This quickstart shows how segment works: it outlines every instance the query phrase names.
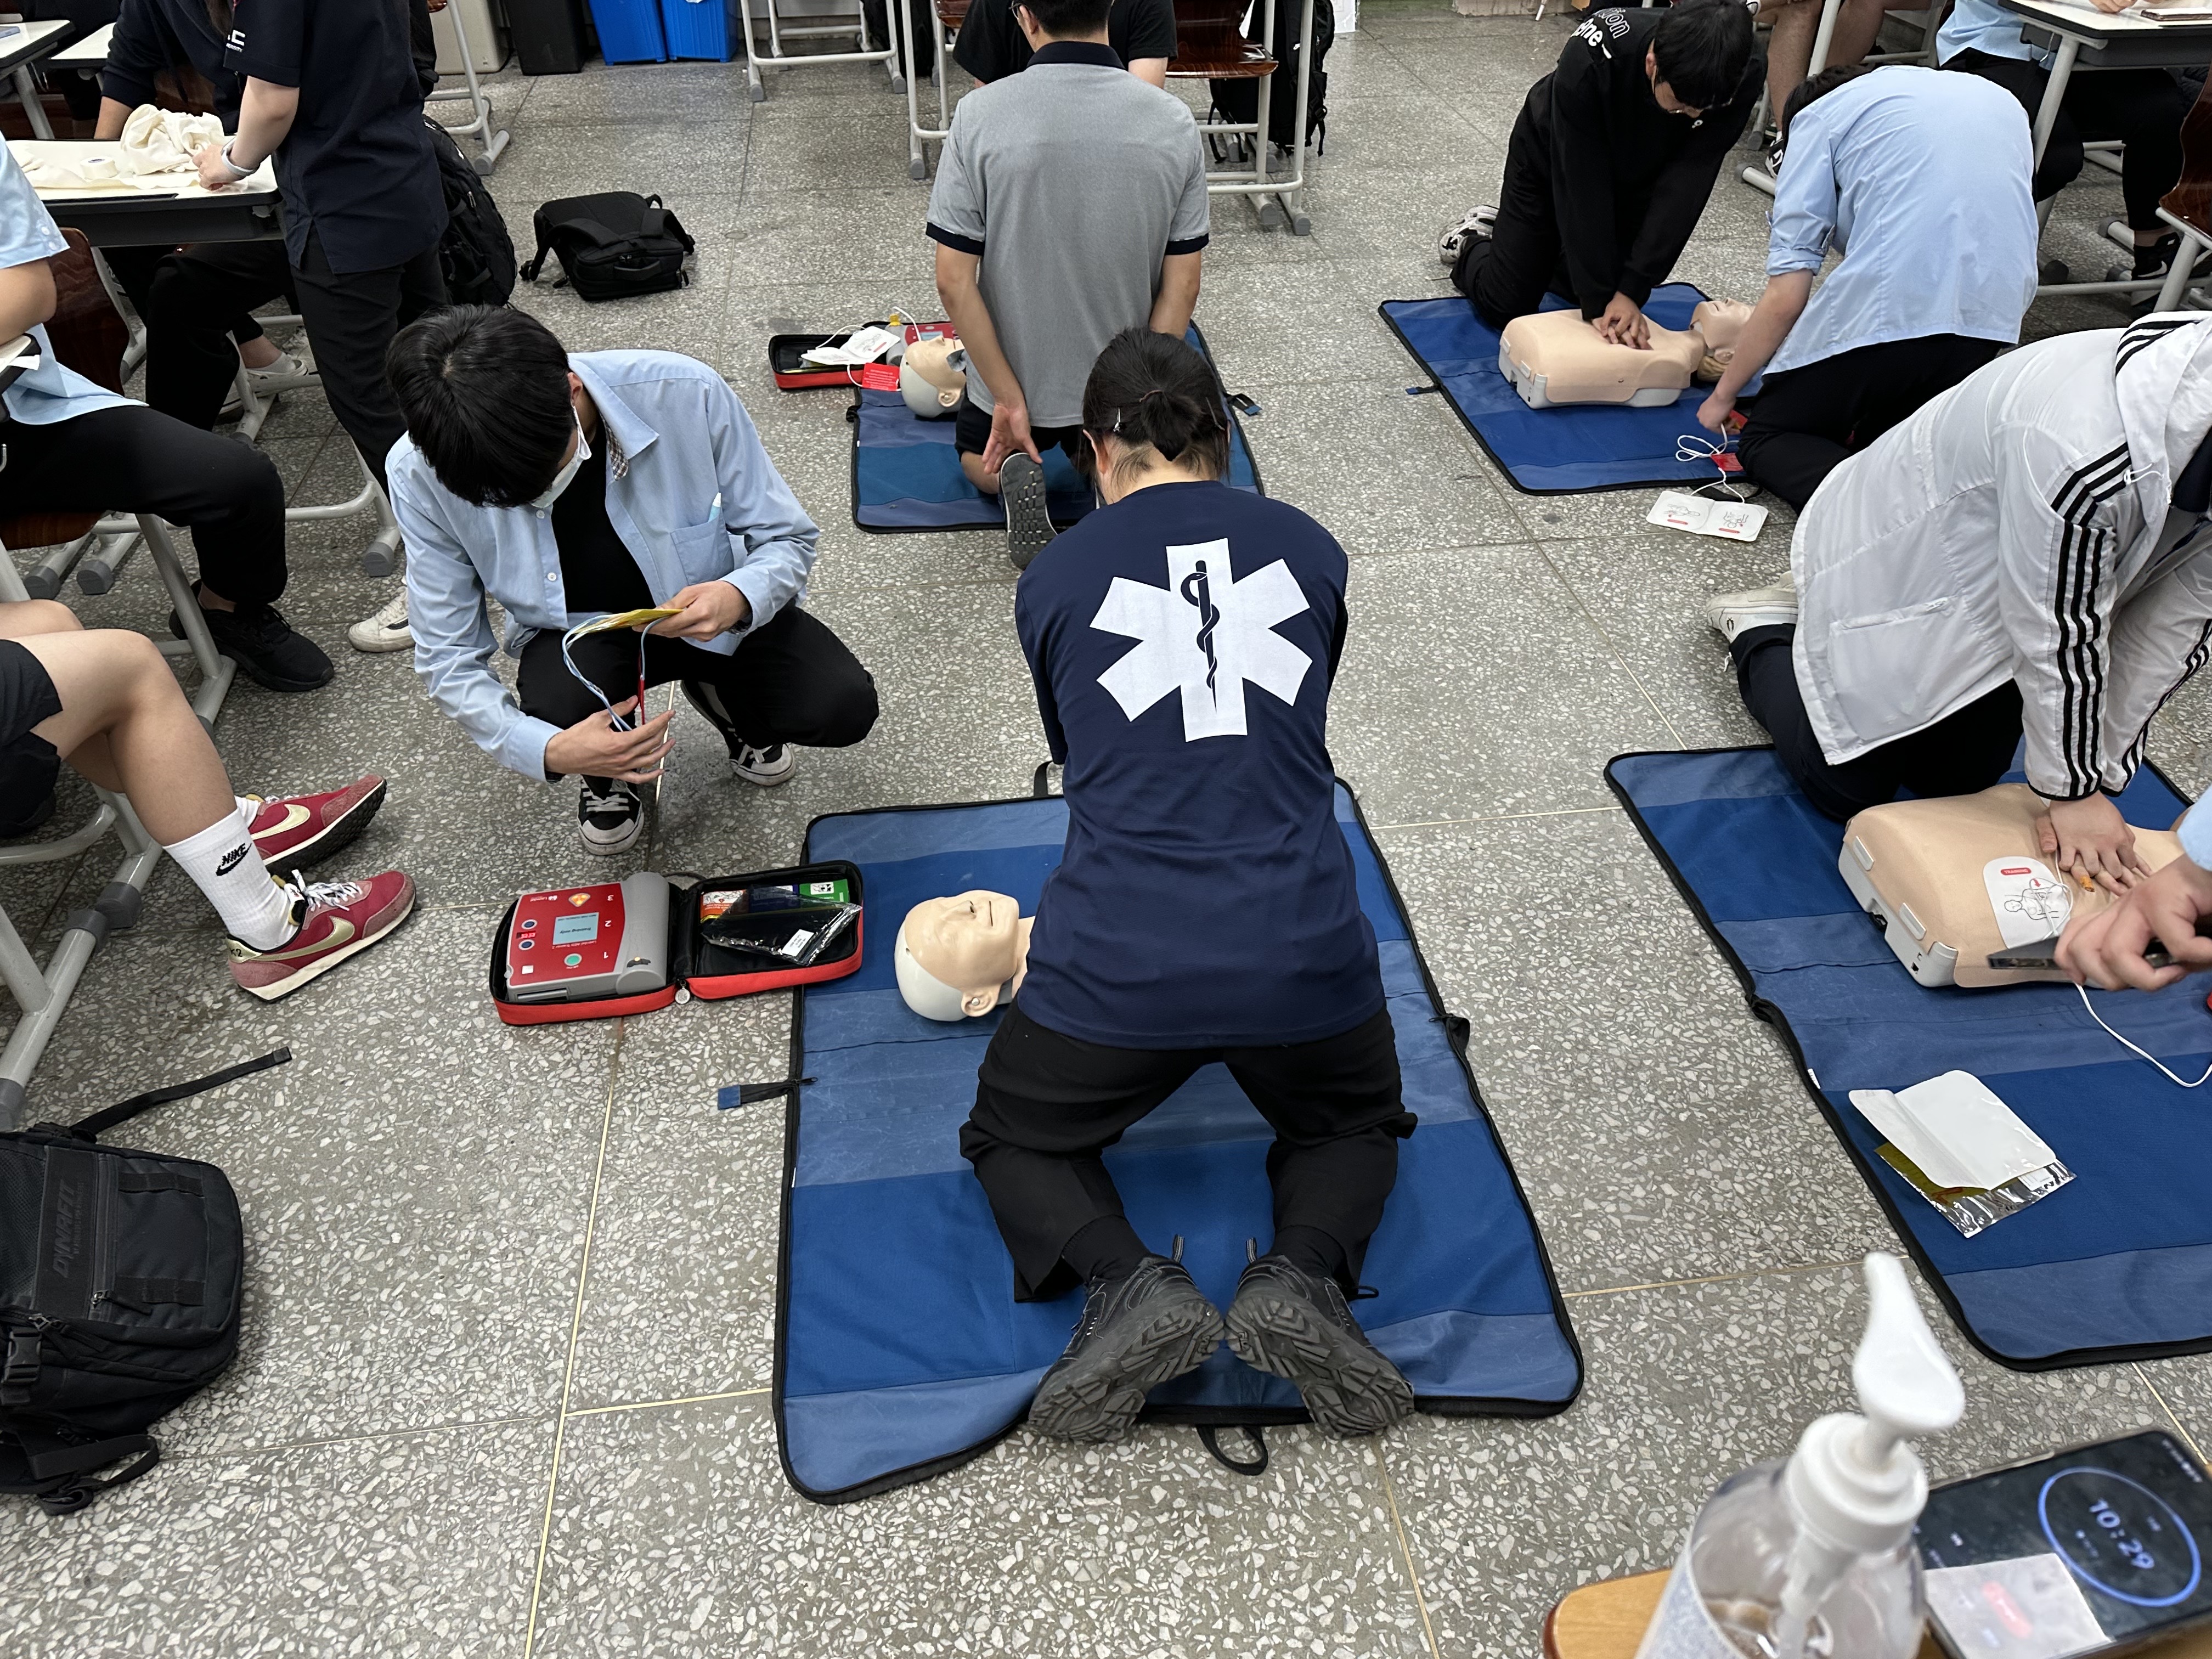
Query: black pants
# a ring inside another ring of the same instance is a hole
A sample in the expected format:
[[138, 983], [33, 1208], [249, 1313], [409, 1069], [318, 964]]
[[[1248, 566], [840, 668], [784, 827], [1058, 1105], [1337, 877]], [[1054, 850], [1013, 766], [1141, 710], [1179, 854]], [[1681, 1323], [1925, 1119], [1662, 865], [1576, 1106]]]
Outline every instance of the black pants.
[[[150, 316], [155, 278], [163, 263], [183, 250], [156, 246], [110, 246], [100, 251], [143, 323]], [[240, 345], [264, 333], [250, 310], [241, 308], [227, 325], [232, 341]]]
[[[1555, 201], [1547, 143], [1525, 106], [1512, 131], [1493, 233], [1488, 239], [1468, 237], [1451, 275], [1455, 287], [1473, 302], [1479, 314], [1492, 327], [1501, 329], [1516, 318], [1536, 312], [1548, 292], [1572, 295]], [[1629, 204], [1626, 210], [1634, 216], [1619, 227], [1619, 246], [1628, 247], [1641, 221], [1641, 209]]]
[[[647, 684], [681, 681], [699, 689], [701, 701], [732, 748], [793, 743], [810, 747], [844, 747], [860, 742], [876, 722], [878, 701], [872, 677], [829, 627], [797, 606], [788, 605], [727, 655], [702, 650], [685, 641], [645, 635]], [[544, 630], [533, 636], [521, 653], [517, 675], [517, 699], [524, 713], [566, 729], [604, 707], [567, 668], [558, 632]], [[636, 693], [639, 635], [625, 630], [586, 635], [573, 649], [577, 665], [617, 704]]]
[[331, 272], [318, 238], [311, 234], [301, 265], [289, 267], [281, 242], [202, 243], [162, 264], [153, 282], [149, 325], [149, 402], [191, 425], [211, 428], [238, 368], [228, 328], [238, 313], [290, 292], [295, 295], [331, 410], [382, 486], [386, 455], [405, 426], [385, 375], [385, 355], [397, 331], [446, 300], [435, 246], [398, 266], [342, 275]]
[[2010, 767], [2022, 732], [2021, 695], [2011, 681], [1917, 734], [1895, 740], [1840, 766], [1827, 762], [1811, 726], [1791, 660], [1795, 626], [1773, 626], [1745, 630], [1730, 645], [1745, 707], [1773, 738], [1778, 758], [1818, 810], [1840, 822], [1867, 807], [1891, 801], [1904, 789], [1923, 798], [1975, 793], [1996, 784]]
[[101, 511], [150, 512], [191, 530], [201, 577], [214, 592], [240, 605], [271, 603], [283, 592], [287, 580], [283, 485], [269, 458], [231, 440], [196, 429], [143, 405], [112, 406], [52, 424], [0, 423], [6, 462], [0, 468], [0, 518], [29, 513]]
[[1005, 1014], [980, 1069], [976, 1102], [961, 1135], [961, 1152], [975, 1168], [1015, 1266], [1017, 1300], [1051, 1300], [1078, 1278], [1061, 1255], [1070, 1240], [1096, 1220], [1123, 1216], [1121, 1200], [1100, 1155], [1207, 1063], [1219, 1060], [1277, 1133], [1267, 1157], [1276, 1232], [1309, 1228], [1333, 1238], [1345, 1264], [1340, 1280], [1354, 1290], [1364, 1251], [1395, 1181], [1398, 1141], [1412, 1133], [1417, 1120], [1402, 1108], [1395, 1037], [1387, 1011], [1336, 1036], [1298, 1044], [1207, 1050], [1141, 1050], [1101, 1046], [1054, 1031], [1029, 1018], [1018, 1004]]
[[[2083, 141], [2124, 141], [2121, 180], [2128, 222], [2133, 229], [2166, 231], [2155, 211], [2160, 199], [2178, 181], [2182, 164], [2180, 127], [2188, 106], [2173, 77], [2162, 69], [2078, 70], [2070, 75], [2057, 118], [2033, 183], [2033, 197], [2040, 203], [2075, 179], [2083, 167]], [[2048, 70], [2029, 60], [1996, 56], [1969, 49], [1954, 55], [1942, 67], [1981, 76], [2009, 91], [2022, 105], [2033, 125], [2050, 78]]]
[[1844, 459], [1994, 359], [2002, 348], [1998, 343], [1952, 335], [1939, 335], [1857, 348], [1765, 379], [1758, 398], [1747, 405], [1747, 422], [1739, 442], [1740, 459], [1752, 480], [1802, 511], [1827, 474]]

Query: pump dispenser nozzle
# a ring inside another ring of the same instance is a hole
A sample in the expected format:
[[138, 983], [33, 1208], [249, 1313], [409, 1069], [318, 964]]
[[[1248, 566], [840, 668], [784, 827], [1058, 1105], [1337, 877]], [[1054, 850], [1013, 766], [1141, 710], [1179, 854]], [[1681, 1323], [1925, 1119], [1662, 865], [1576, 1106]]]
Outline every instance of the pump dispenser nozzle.
[[1900, 1263], [1894, 1256], [1877, 1252], [1866, 1257], [1865, 1275], [1869, 1297], [1869, 1323], [1853, 1358], [1854, 1389], [1867, 1421], [1860, 1437], [1863, 1460], [1870, 1469], [1887, 1467], [1901, 1440], [1943, 1431], [1956, 1424], [1964, 1408], [1963, 1389], [1960, 1379], [1924, 1322]]

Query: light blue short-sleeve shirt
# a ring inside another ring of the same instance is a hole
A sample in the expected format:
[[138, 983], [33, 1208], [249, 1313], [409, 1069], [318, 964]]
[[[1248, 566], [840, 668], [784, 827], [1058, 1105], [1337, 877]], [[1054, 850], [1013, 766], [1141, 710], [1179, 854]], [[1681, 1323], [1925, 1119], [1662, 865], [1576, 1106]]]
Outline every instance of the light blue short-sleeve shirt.
[[1943, 334], [2014, 343], [2036, 288], [2038, 225], [2030, 186], [2032, 143], [2026, 116], [2011, 94], [1981, 76], [1893, 65], [1856, 78], [1807, 106], [1793, 121], [1772, 210], [1768, 275], [1820, 270], [1831, 251], [1842, 253], [1768, 368], [1780, 374], [1864, 346]]
[[2033, 61], [2048, 66], [2055, 55], [2050, 48], [2029, 46], [2022, 38], [2023, 18], [1992, 0], [1959, 0], [1938, 32], [1937, 48], [1939, 64], [1948, 64], [1959, 52], [1972, 49], [1996, 57]]
[[[27, 424], [43, 425], [130, 402], [63, 366], [55, 357], [43, 325], [27, 331], [40, 348], [41, 366], [18, 377], [0, 396], [10, 419]], [[48, 258], [66, 251], [68, 244], [9, 150], [0, 167], [0, 268], [11, 268]]]

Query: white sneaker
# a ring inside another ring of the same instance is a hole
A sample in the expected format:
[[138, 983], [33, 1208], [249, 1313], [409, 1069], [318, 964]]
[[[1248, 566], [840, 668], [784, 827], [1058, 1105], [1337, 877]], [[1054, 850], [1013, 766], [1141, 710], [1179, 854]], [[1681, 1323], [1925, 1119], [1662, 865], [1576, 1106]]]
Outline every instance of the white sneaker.
[[350, 627], [347, 636], [354, 648], [365, 653], [386, 653], [409, 648], [412, 642], [407, 609], [407, 598], [404, 586], [398, 594], [374, 615]]
[[1441, 233], [1437, 246], [1441, 263], [1448, 269], [1455, 267], [1466, 241], [1470, 236], [1487, 240], [1493, 234], [1498, 210], [1494, 205], [1480, 204]]
[[763, 787], [775, 787], [788, 781], [795, 773], [795, 754], [790, 745], [781, 743], [757, 748], [742, 744], [730, 759], [732, 769], [736, 777]]
[[1772, 626], [1795, 626], [1799, 617], [1798, 599], [1793, 586], [1786, 582], [1776, 586], [1717, 595], [1706, 601], [1705, 612], [1711, 624], [1731, 643], [1746, 629]]
[[587, 779], [583, 785], [579, 799], [579, 839], [584, 852], [597, 856], [613, 856], [626, 851], [636, 842], [641, 832], [644, 818], [643, 803], [635, 787], [611, 780], [604, 793]]
[[288, 389], [303, 382], [315, 372], [312, 362], [304, 354], [283, 353], [275, 362], [262, 368], [247, 368], [246, 371], [249, 380], [258, 393], [265, 396], [274, 392]]

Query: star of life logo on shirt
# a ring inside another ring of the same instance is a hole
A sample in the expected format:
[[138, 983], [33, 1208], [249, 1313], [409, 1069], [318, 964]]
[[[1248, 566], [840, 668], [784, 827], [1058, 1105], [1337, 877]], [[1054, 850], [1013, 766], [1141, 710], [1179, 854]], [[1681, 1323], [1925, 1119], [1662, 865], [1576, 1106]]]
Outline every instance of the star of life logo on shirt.
[[1247, 733], [1246, 682], [1257, 685], [1286, 704], [1293, 703], [1313, 659], [1272, 630], [1279, 623], [1310, 610], [1304, 591], [1280, 558], [1240, 580], [1235, 576], [1228, 540], [1165, 548], [1168, 580], [1164, 588], [1115, 576], [1091, 625], [1095, 629], [1140, 641], [1098, 678], [1132, 722], [1171, 691], [1180, 692], [1185, 741]]

